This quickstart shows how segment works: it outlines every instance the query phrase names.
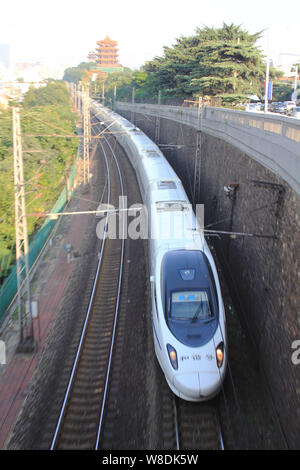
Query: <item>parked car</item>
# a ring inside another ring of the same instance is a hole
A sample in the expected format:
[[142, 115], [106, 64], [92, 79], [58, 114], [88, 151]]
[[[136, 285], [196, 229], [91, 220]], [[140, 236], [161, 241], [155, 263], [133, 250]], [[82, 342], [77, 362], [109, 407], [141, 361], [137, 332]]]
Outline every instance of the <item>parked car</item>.
[[300, 118], [300, 106], [296, 106], [294, 107], [293, 107], [289, 114], [291, 116], [296, 118]]
[[281, 114], [285, 114], [287, 111], [287, 106], [283, 103], [278, 103], [278, 107], [277, 105], [275, 113], [276, 112]]
[[279, 106], [282, 104], [280, 102], [273, 102], [269, 104], [268, 109], [271, 112], [278, 112], [276, 111], [278, 107]]
[[246, 106], [246, 111], [250, 111], [254, 112], [261, 111], [261, 103], [248, 103]]
[[294, 101], [284, 101], [283, 103], [286, 107], [286, 111], [288, 112], [292, 110], [296, 105], [296, 102]]

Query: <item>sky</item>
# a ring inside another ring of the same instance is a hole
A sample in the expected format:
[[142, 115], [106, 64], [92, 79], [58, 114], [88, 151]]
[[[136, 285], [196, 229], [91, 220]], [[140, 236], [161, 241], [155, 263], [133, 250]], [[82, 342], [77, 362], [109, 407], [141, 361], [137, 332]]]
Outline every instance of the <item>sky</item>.
[[108, 35], [119, 43], [119, 60], [122, 65], [131, 68], [139, 68], [148, 60], [163, 54], [163, 46], [172, 46], [180, 36], [194, 35], [197, 27], [221, 27], [223, 23], [240, 25], [251, 34], [264, 30], [263, 37], [257, 44], [265, 53], [269, 44], [270, 55], [277, 59], [282, 55], [300, 58], [299, 24], [300, 12], [300, 0], [291, 0], [286, 3], [267, 0], [212, 0], [149, 0], [83, 0], [11, 0], [2, 2], [0, 11], [1, 15], [0, 44], [10, 44], [12, 62], [34, 62], [39, 61], [70, 66], [75, 66], [86, 60], [88, 52], [95, 49], [97, 41], [104, 38]]

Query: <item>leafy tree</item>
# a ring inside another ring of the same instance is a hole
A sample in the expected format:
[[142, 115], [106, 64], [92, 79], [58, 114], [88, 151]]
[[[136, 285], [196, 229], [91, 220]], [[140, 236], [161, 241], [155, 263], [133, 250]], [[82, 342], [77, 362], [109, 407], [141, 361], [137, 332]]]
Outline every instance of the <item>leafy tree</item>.
[[[105, 81], [105, 96], [108, 101], [112, 102], [115, 88], [116, 86], [117, 96], [119, 100], [127, 99], [127, 100], [131, 99], [131, 92], [133, 85], [134, 76], [133, 71], [129, 68], [125, 68], [123, 72], [118, 72], [118, 71], [108, 74], [108, 75]], [[100, 79], [98, 79], [98, 83], [102, 85], [103, 81]]]
[[63, 82], [48, 82], [47, 86], [43, 86], [39, 88], [35, 88], [31, 86], [26, 94], [24, 101], [24, 107], [28, 108], [36, 106], [61, 105], [65, 106], [69, 105], [69, 93], [66, 86]]
[[293, 93], [293, 88], [291, 84], [283, 83], [279, 82], [275, 82], [273, 85], [273, 95], [272, 100], [275, 101], [287, 101], [291, 99], [292, 91]]
[[189, 97], [204, 95], [228, 97], [230, 94], [243, 99], [249, 94], [258, 94], [265, 74], [265, 66], [262, 53], [255, 45], [262, 32], [251, 34], [242, 30], [240, 26], [224, 24], [222, 28], [209, 28], [197, 29], [194, 36], [179, 38], [174, 46], [164, 48], [164, 57], [158, 57], [145, 64], [145, 70], [153, 76], [153, 84], [159, 89], [163, 89], [165, 94], [172, 96], [182, 96]]
[[83, 79], [85, 77], [87, 77], [85, 70], [87, 70], [91, 69], [95, 67], [95, 63], [93, 62], [82, 62], [76, 67], [71, 67], [66, 69], [64, 73], [63, 80], [66, 81], [70, 82], [77, 83]]

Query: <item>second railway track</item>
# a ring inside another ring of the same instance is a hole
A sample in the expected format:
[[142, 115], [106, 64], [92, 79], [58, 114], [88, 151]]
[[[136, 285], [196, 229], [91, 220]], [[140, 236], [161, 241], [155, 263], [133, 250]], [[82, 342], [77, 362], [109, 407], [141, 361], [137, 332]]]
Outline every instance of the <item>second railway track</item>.
[[[101, 245], [97, 270], [85, 322], [68, 385], [51, 445], [51, 449], [97, 449], [100, 443], [106, 397], [107, 393], [114, 342], [117, 325], [124, 256], [124, 237], [120, 236], [115, 239], [111, 239], [104, 236]], [[114, 151], [106, 138], [106, 143], [101, 145], [107, 168], [107, 203], [117, 206], [119, 196], [124, 196], [124, 189], [121, 172]], [[105, 228], [113, 215], [106, 214]]]

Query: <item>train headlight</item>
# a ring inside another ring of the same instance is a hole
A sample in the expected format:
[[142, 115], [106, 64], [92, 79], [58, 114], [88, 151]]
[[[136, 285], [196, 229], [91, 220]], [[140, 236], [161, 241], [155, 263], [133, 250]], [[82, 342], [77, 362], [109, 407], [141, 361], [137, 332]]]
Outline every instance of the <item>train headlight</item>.
[[178, 368], [177, 353], [175, 349], [169, 344], [167, 344], [167, 347], [169, 358], [172, 366], [176, 371]]
[[224, 358], [224, 343], [222, 342], [217, 346], [216, 351], [216, 359], [218, 368], [220, 368], [222, 366]]

